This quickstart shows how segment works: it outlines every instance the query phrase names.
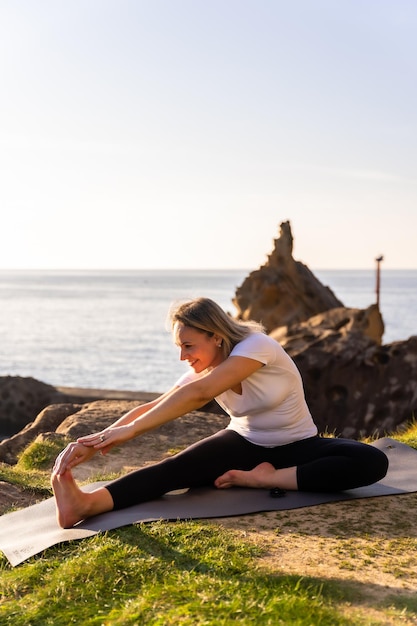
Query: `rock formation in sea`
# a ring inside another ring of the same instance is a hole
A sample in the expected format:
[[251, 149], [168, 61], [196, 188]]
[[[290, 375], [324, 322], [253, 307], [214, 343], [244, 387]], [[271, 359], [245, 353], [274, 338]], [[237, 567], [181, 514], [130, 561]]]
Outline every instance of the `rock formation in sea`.
[[366, 435], [383, 435], [406, 425], [415, 417], [417, 410], [417, 337], [382, 346], [384, 323], [378, 306], [374, 303], [365, 309], [346, 308], [329, 289], [321, 284], [309, 269], [292, 257], [293, 238], [289, 222], [282, 222], [279, 236], [266, 264], [248, 276], [237, 290], [235, 301], [239, 319], [254, 319], [263, 323], [270, 335], [280, 342], [296, 363], [303, 377], [307, 401], [320, 431], [348, 437], [358, 437]]
[[290, 223], [287, 221], [280, 224], [280, 237], [274, 240], [275, 246], [266, 263], [257, 270], [250, 273], [236, 292], [233, 302], [237, 310], [238, 319], [246, 320], [253, 319], [262, 322], [268, 333], [278, 326], [304, 321], [316, 314], [334, 308], [344, 306], [329, 287], [324, 286], [304, 264], [295, 260], [292, 255], [293, 247], [293, 239]]

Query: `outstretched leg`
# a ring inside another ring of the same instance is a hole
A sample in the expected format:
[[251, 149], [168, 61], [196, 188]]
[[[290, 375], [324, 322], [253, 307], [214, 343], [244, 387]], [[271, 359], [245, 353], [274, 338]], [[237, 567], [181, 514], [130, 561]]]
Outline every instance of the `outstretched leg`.
[[215, 481], [216, 488], [228, 488], [234, 486], [256, 488], [278, 488], [292, 490], [298, 490], [297, 479], [297, 471], [296, 467], [292, 467], [277, 469], [271, 464], [267, 462], [263, 462], [249, 471], [237, 470], [230, 470], [218, 477]]
[[232, 468], [238, 470], [250, 470], [265, 460], [264, 449], [249, 442], [232, 430], [223, 430], [192, 445], [181, 452], [152, 465], [137, 470], [110, 483], [106, 486], [113, 499], [115, 510], [128, 507], [138, 503], [155, 499], [170, 491], [185, 488], [193, 488], [213, 485], [216, 479]]
[[63, 528], [71, 528], [78, 522], [88, 517], [109, 511], [113, 509], [113, 501], [111, 496], [106, 488], [101, 488], [89, 493], [82, 491], [77, 485], [69, 469], [63, 475], [52, 474], [51, 482], [55, 497], [56, 503], [57, 520], [59, 525]]

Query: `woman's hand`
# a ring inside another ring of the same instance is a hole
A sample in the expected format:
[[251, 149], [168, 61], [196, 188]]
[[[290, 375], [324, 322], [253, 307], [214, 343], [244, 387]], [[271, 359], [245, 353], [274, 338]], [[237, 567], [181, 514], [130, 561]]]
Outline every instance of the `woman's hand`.
[[101, 431], [90, 435], [78, 438], [77, 442], [87, 447], [92, 448], [96, 451], [100, 451], [102, 454], [106, 454], [115, 446], [125, 442], [133, 438], [134, 434], [133, 428], [131, 424], [125, 424], [127, 425], [116, 426], [112, 426]]
[[108, 453], [114, 446], [124, 442], [133, 437], [132, 429], [129, 424], [116, 427], [110, 427], [94, 434], [79, 438], [76, 442], [71, 443], [58, 455], [53, 469], [53, 473], [60, 475], [93, 457], [95, 453], [99, 451], [103, 455]]
[[72, 468], [92, 458], [96, 452], [95, 448], [88, 447], [76, 442], [72, 442], [59, 454], [55, 462], [53, 469], [53, 474], [61, 475]]

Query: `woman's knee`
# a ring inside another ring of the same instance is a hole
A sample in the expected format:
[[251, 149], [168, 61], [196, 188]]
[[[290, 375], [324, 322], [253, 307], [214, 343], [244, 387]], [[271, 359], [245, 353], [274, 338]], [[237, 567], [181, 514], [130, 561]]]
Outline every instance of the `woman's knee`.
[[388, 458], [385, 453], [378, 449], [372, 446], [368, 447], [372, 449], [367, 466], [369, 472], [373, 474], [373, 478], [372, 482], [377, 482], [386, 476], [388, 470], [389, 464]]
[[359, 476], [363, 476], [363, 486], [375, 483], [384, 478], [387, 473], [389, 464], [388, 459], [384, 452], [371, 445], [357, 442], [354, 443], [356, 444], [352, 449], [352, 454], [350, 457], [352, 464], [352, 472]]
[[379, 481], [386, 475], [388, 468], [388, 458], [382, 451], [373, 446], [352, 440], [333, 439], [321, 444], [321, 454], [317, 454], [314, 459], [298, 467], [299, 483], [301, 490], [309, 490], [338, 491], [365, 486]]
[[352, 448], [352, 458], [361, 463], [365, 471], [373, 478], [373, 482], [376, 482], [384, 477], [388, 470], [388, 458], [385, 453], [374, 446], [360, 442], [355, 442]]

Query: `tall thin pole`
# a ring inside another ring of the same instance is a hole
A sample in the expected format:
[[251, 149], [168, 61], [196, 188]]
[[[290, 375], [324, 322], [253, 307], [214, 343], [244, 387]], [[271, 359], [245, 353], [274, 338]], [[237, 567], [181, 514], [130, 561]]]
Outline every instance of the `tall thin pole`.
[[379, 309], [380, 301], [380, 264], [383, 260], [384, 257], [381, 255], [375, 259], [377, 264], [376, 273], [376, 303]]

